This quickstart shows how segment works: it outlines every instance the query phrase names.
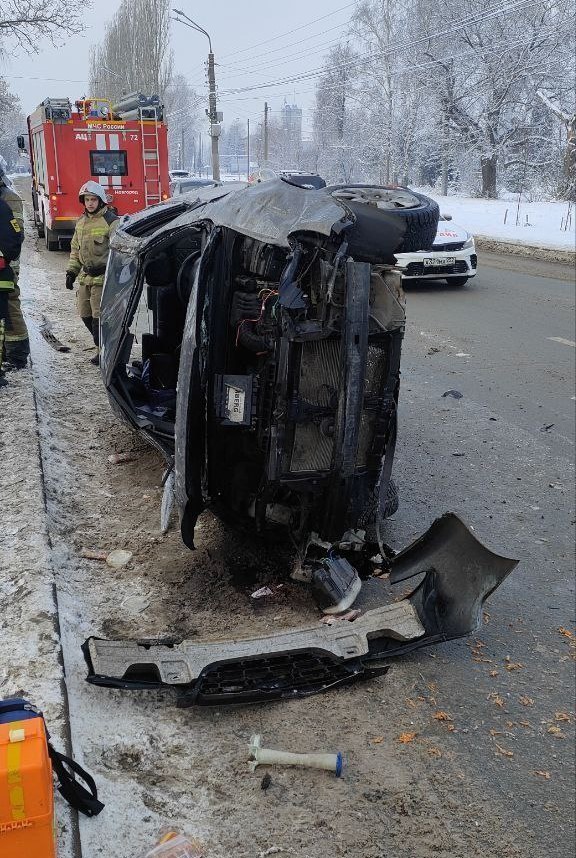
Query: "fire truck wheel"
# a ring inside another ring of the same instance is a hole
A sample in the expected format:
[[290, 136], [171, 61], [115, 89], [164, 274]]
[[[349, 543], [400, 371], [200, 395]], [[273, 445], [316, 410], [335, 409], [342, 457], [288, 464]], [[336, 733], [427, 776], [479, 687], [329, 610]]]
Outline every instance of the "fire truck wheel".
[[57, 233], [51, 230], [44, 225], [44, 230], [45, 244], [48, 251], [55, 251], [59, 250], [59, 241], [57, 235]]

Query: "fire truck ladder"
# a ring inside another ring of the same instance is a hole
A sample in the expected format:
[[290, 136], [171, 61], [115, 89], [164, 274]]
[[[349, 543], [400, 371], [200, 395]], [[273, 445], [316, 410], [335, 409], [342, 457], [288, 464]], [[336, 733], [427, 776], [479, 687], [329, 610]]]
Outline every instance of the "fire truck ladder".
[[162, 199], [162, 191], [160, 169], [159, 140], [158, 133], [158, 115], [155, 107], [148, 107], [144, 110], [140, 108], [140, 118], [144, 180], [145, 207], [159, 203]]

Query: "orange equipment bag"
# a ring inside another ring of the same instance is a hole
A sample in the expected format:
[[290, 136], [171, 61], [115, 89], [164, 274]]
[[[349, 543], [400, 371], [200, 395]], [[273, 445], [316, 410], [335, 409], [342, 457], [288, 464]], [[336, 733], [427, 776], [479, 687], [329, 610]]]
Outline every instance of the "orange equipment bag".
[[[0, 855], [12, 858], [56, 858], [56, 838], [53, 799], [53, 769], [59, 780], [59, 791], [73, 807], [89, 816], [97, 815], [105, 806], [98, 801], [95, 782], [78, 764], [56, 751], [50, 743], [42, 712], [22, 698], [0, 701]], [[74, 778], [78, 774], [88, 786], [88, 791]]]

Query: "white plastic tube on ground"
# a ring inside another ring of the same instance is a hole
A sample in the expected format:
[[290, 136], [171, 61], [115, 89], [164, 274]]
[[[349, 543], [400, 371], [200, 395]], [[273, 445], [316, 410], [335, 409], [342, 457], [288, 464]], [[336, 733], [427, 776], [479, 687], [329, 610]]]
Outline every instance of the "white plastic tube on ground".
[[303, 754], [287, 752], [264, 748], [261, 747], [262, 737], [257, 734], [252, 736], [249, 747], [250, 755], [250, 768], [253, 772], [259, 764], [275, 764], [322, 769], [334, 772], [337, 777], [341, 777], [343, 764], [341, 752], [333, 753], [309, 753]]

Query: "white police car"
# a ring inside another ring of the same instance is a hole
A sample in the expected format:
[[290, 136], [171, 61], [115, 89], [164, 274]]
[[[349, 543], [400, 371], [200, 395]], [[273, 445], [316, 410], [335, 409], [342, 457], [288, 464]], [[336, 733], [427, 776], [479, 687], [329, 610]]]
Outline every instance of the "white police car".
[[441, 215], [438, 224], [436, 236], [431, 250], [395, 254], [404, 280], [445, 280], [449, 285], [459, 287], [465, 286], [469, 278], [475, 276], [477, 269], [477, 258], [474, 237], [463, 228], [451, 223], [451, 215]]

